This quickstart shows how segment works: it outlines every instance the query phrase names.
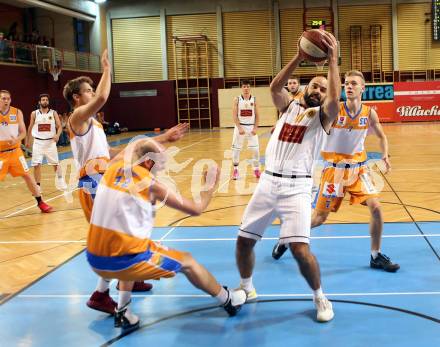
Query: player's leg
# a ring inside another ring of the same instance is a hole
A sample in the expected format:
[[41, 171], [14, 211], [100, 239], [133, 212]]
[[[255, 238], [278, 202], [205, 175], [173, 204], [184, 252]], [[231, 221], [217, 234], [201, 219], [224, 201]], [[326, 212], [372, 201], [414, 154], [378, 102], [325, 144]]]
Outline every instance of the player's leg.
[[129, 306], [131, 302], [131, 298], [134, 281], [119, 281], [119, 287], [118, 302], [117, 307], [115, 312], [114, 325], [116, 327], [120, 327], [124, 329], [133, 329], [138, 327], [140, 322], [139, 317], [132, 312]]
[[248, 138], [248, 148], [251, 150], [252, 154], [252, 164], [255, 178], [260, 178], [261, 174], [260, 169], [260, 161], [259, 144], [258, 135], [250, 135]]
[[368, 198], [365, 202], [369, 209], [371, 217], [370, 218], [370, 228], [371, 246], [371, 250], [370, 267], [384, 270], [388, 272], [395, 272], [400, 269], [400, 265], [392, 262], [390, 258], [381, 252], [381, 245], [383, 229], [383, 215], [379, 199], [375, 197], [376, 198]]
[[244, 213], [236, 244], [236, 261], [240, 276], [240, 287], [246, 291], [248, 300], [257, 299], [257, 294], [252, 279], [253, 270], [255, 265], [255, 256], [254, 249], [256, 241], [260, 240], [266, 228], [274, 219], [276, 215], [275, 210], [276, 200], [276, 196], [272, 188], [272, 179], [263, 175], [259, 182], [253, 195]]
[[232, 152], [233, 172], [232, 179], [236, 181], [239, 177], [238, 167], [240, 159], [240, 153], [242, 148], [245, 135], [240, 135], [237, 127], [234, 127], [233, 137], [232, 148]]
[[232, 291], [227, 289], [227, 287], [222, 287], [208, 270], [194, 259], [190, 253], [183, 253], [183, 256], [181, 264], [181, 271], [195, 287], [205, 292], [218, 300], [218, 302], [222, 305], [229, 315], [234, 316], [240, 309], [246, 300], [246, 295], [245, 291], [241, 289]]
[[63, 177], [62, 172], [61, 166], [59, 164], [59, 159], [56, 144], [54, 141], [48, 140], [49, 142], [46, 147], [44, 153], [46, 157], [47, 161], [49, 165], [53, 166], [55, 174], [56, 174], [55, 184], [56, 188], [60, 190], [64, 190], [67, 189], [67, 185]]
[[41, 164], [35, 164], [35, 167], [33, 164], [33, 168], [34, 178], [36, 183], [40, 189], [40, 193], [41, 191]]
[[354, 183], [346, 189], [351, 194], [350, 203], [353, 204], [362, 204], [368, 206], [370, 213], [370, 227], [371, 247], [370, 266], [371, 268], [382, 269], [388, 272], [396, 272], [400, 267], [399, 265], [392, 262], [391, 259], [381, 252], [381, 244], [383, 228], [383, 215], [378, 193], [374, 185], [367, 167], [361, 167]]
[[[311, 181], [309, 182], [304, 179], [304, 188], [299, 188], [299, 190], [304, 189], [304, 193], [300, 191], [293, 195], [280, 197], [278, 205], [278, 211], [281, 222], [280, 235], [280, 242], [289, 246], [291, 252], [297, 263], [301, 273], [313, 291], [315, 305], [317, 309], [317, 320], [323, 322], [331, 320], [334, 316], [331, 303], [326, 298], [323, 293], [321, 286], [320, 270], [318, 262], [316, 258], [312, 253], [309, 246], [310, 239], [311, 201]], [[299, 187], [302, 182], [297, 182]], [[307, 187], [310, 182], [310, 189]]]
[[30, 173], [24, 156], [22, 151], [19, 148], [10, 153], [9, 173], [14, 177], [19, 177], [19, 176], [23, 178], [29, 190], [37, 201], [38, 206], [42, 212], [47, 213], [52, 212], [52, 207], [47, 204], [42, 200], [40, 191], [36, 183], [34, 177]]
[[40, 140], [36, 139], [35, 138], [33, 142], [32, 153], [31, 165], [33, 168], [35, 181], [39, 188], [41, 193], [41, 165], [43, 161], [43, 157], [44, 155], [42, 145], [40, 144]]

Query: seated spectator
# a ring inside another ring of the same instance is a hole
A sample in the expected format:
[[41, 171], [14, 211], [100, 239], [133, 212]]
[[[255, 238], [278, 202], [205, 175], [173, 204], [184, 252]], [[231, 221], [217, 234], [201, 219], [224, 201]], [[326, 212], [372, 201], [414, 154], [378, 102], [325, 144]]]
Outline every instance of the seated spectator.
[[112, 135], [119, 134], [122, 132], [128, 131], [128, 129], [126, 128], [121, 128], [119, 123], [117, 122], [110, 123], [104, 120], [104, 112], [101, 111], [96, 114], [96, 120], [97, 120], [102, 124], [104, 131], [107, 135]]

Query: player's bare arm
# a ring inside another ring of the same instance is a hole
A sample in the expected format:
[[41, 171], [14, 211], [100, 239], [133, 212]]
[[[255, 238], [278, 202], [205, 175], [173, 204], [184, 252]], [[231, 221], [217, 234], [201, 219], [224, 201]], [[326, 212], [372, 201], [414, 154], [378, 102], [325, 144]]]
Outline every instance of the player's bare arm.
[[232, 113], [233, 120], [235, 125], [239, 131], [239, 134], [242, 135], [246, 132], [244, 130], [241, 126], [238, 117], [238, 97], [235, 97], [233, 102]]
[[78, 133], [82, 133], [84, 129], [88, 126], [88, 120], [102, 108], [107, 100], [111, 89], [111, 66], [108, 57], [107, 49], [103, 51], [101, 59], [101, 64], [103, 71], [100, 81], [94, 93], [90, 85], [80, 92], [83, 93], [91, 93], [92, 95], [91, 101], [74, 109], [70, 119], [70, 123], [72, 127], [72, 130]]
[[17, 137], [13, 137], [8, 143], [9, 145], [13, 145], [17, 143], [19, 143], [24, 139], [25, 139], [27, 134], [22, 111], [18, 109], [17, 111], [17, 115], [19, 126], [19, 133]]
[[54, 137], [53, 136], [53, 140], [57, 143], [62, 132], [62, 128], [60, 119], [58, 114], [55, 110], [53, 113], [55, 121], [55, 124], [57, 131]]
[[32, 129], [34, 125], [35, 121], [35, 111], [32, 111], [30, 117], [30, 123], [28, 129], [27, 136], [25, 142], [25, 147], [29, 147], [32, 143]]
[[392, 170], [391, 169], [391, 165], [389, 155], [388, 141], [381, 124], [377, 113], [374, 109], [371, 109], [370, 114], [370, 126], [378, 138], [382, 154], [382, 159], [385, 163], [386, 169], [385, 173], [387, 173]]
[[327, 32], [323, 32], [323, 43], [327, 46], [328, 52], [328, 60], [329, 68], [327, 78], [327, 91], [326, 98], [323, 105], [322, 120], [323, 127], [328, 133], [339, 111], [339, 103], [341, 91], [341, 83], [338, 65], [338, 44], [334, 36]]
[[174, 142], [180, 140], [185, 134], [188, 130], [189, 128], [189, 124], [187, 123], [180, 123], [166, 131], [165, 133], [154, 137], [154, 140], [162, 144]]
[[[164, 202], [166, 206], [194, 216], [200, 215], [208, 206], [211, 200], [219, 179], [218, 168], [211, 168], [210, 172], [210, 176], [212, 180], [211, 184], [208, 190], [200, 192], [201, 200], [199, 203], [181, 196], [179, 196], [173, 191], [158, 181], [155, 181], [150, 189], [156, 200]], [[207, 178], [207, 172], [204, 177], [204, 183]]]
[[298, 45], [298, 52], [289, 63], [285, 65], [275, 77], [272, 81], [270, 85], [270, 89], [273, 102], [276, 107], [280, 112], [284, 112], [288, 106], [291, 100], [288, 91], [284, 88], [289, 78], [293, 72], [304, 59]]

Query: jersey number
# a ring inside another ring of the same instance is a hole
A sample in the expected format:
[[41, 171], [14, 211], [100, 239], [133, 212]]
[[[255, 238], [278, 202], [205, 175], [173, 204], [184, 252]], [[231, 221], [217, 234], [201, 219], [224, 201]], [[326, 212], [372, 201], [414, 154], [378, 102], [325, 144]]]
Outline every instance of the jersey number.
[[278, 139], [283, 142], [296, 143], [302, 143], [303, 138], [305, 133], [307, 129], [307, 126], [291, 125], [287, 123], [284, 123], [283, 127], [280, 132], [279, 137]]

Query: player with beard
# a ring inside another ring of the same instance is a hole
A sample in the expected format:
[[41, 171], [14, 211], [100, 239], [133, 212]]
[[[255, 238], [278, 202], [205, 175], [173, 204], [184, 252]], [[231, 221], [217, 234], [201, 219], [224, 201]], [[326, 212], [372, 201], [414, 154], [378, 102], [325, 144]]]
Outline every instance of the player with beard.
[[291, 98], [293, 99], [300, 100], [301, 98], [304, 94], [300, 89], [300, 83], [299, 78], [296, 77], [292, 77], [288, 79], [288, 80], [286, 88], [289, 93]]
[[[385, 173], [391, 170], [391, 166], [388, 151], [388, 141], [380, 123], [379, 118], [375, 110], [366, 105], [362, 104], [362, 94], [365, 90], [365, 80], [362, 72], [355, 70], [346, 72], [344, 84], [347, 100], [341, 103], [338, 117], [332, 127], [332, 131], [325, 144], [321, 153], [325, 161], [325, 165], [322, 175], [315, 210], [311, 222], [312, 228], [322, 225], [326, 220], [331, 212], [337, 212], [346, 193], [350, 194], [350, 204], [361, 204], [368, 207], [371, 217], [370, 227], [371, 245], [370, 267], [376, 269], [382, 269], [388, 272], [396, 272], [400, 268], [399, 264], [393, 263], [390, 258], [381, 252], [381, 243], [383, 227], [383, 216], [378, 193], [374, 187], [366, 162], [367, 156], [364, 143], [370, 127], [379, 139], [382, 152], [382, 159], [385, 165]], [[272, 254], [273, 258], [279, 259], [288, 248], [279, 242], [274, 248]]]
[[40, 187], [41, 181], [41, 167], [44, 157], [46, 157], [48, 164], [54, 167], [56, 175], [55, 187], [59, 189], [66, 189], [67, 185], [63, 179], [58, 157], [57, 147], [56, 145], [63, 129], [57, 112], [49, 108], [50, 103], [49, 94], [41, 94], [39, 97], [39, 108], [31, 113], [26, 144], [28, 148], [33, 137], [32, 158], [31, 164], [33, 167], [36, 184]]
[[272, 82], [270, 88], [273, 102], [282, 115], [278, 121], [269, 141], [266, 151], [266, 166], [252, 197], [244, 213], [236, 244], [236, 260], [241, 279], [240, 288], [244, 289], [249, 301], [258, 297], [252, 281], [252, 275], [255, 262], [254, 248], [257, 241], [261, 239], [267, 226], [277, 217], [281, 220], [280, 233], [280, 243], [289, 246], [302, 274], [313, 291], [314, 302], [317, 310], [317, 321], [324, 322], [330, 321], [334, 316], [332, 305], [324, 295], [321, 286], [319, 265], [309, 246], [310, 238], [311, 196], [313, 181], [311, 176], [314, 162], [317, 159], [323, 143], [339, 111], [340, 85], [337, 42], [333, 35], [323, 31], [323, 43], [327, 46], [329, 67], [327, 79], [321, 76], [313, 78], [307, 87], [304, 97], [300, 101], [292, 100], [284, 87], [289, 77], [304, 58], [298, 47], [298, 53], [278, 74]]

